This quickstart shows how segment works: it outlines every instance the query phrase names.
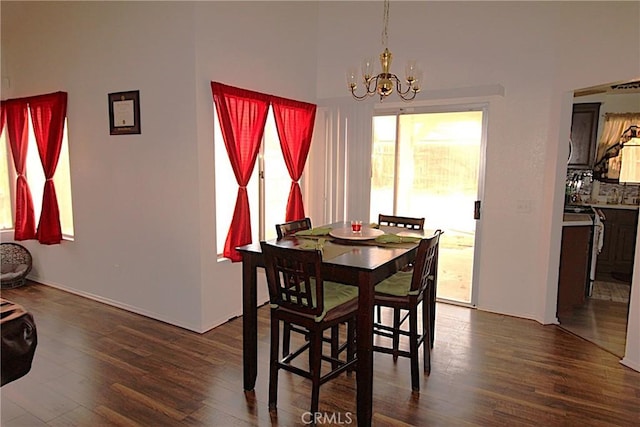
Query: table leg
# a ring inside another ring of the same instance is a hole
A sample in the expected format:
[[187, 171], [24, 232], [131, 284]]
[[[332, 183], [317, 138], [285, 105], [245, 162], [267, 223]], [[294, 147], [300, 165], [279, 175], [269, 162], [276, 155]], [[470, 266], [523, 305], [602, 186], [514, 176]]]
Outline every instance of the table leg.
[[357, 414], [358, 426], [371, 426], [372, 416], [372, 395], [373, 373], [373, 312], [375, 287], [369, 274], [365, 273], [359, 273], [359, 280], [360, 286], [358, 299], [359, 305], [357, 328], [357, 356], [358, 360], [357, 365]]
[[243, 253], [242, 279], [243, 295], [243, 359], [244, 381], [244, 390], [250, 391], [254, 389], [257, 375], [257, 273], [257, 269], [254, 257], [250, 254]]

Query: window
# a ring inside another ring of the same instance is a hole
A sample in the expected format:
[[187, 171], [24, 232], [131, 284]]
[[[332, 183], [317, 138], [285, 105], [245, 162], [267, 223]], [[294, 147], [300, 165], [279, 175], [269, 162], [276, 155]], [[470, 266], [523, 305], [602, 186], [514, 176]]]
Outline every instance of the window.
[[[74, 235], [69, 158], [67, 132], [67, 124], [65, 119], [64, 130], [61, 151], [54, 177], [54, 182], [60, 215], [61, 226], [63, 237], [68, 240], [72, 240]], [[0, 225], [3, 230], [13, 228], [13, 223], [15, 204], [14, 196], [15, 192], [16, 175], [5, 125], [0, 138]], [[39, 157], [37, 145], [31, 121], [31, 116], [29, 113], [28, 118], [28, 149], [25, 173], [33, 201], [36, 225], [38, 224], [41, 211], [44, 186], [45, 180], [43, 168]]]
[[[272, 108], [270, 106], [259, 156], [251, 178], [247, 187], [251, 216], [253, 241], [276, 238], [275, 224], [284, 222], [286, 208], [291, 182], [283, 157], [278, 136]], [[225, 242], [233, 214], [238, 190], [237, 183], [225, 147], [217, 116], [214, 112], [215, 191], [216, 195], [216, 240], [218, 257], [221, 258]]]

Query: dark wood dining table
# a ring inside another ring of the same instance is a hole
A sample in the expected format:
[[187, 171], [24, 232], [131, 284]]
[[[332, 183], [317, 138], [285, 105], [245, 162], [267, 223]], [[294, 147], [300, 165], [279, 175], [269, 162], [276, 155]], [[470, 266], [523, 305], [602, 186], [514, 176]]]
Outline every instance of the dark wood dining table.
[[[357, 329], [357, 420], [359, 426], [370, 426], [372, 418], [373, 350], [373, 314], [375, 285], [395, 273], [415, 259], [418, 243], [380, 246], [369, 242], [351, 241], [336, 241], [332, 244], [349, 245], [337, 256], [324, 260], [322, 266], [325, 279], [359, 287]], [[244, 390], [254, 390], [257, 374], [257, 267], [265, 268], [259, 242], [236, 248], [242, 254], [243, 310], [243, 352]], [[299, 243], [297, 237], [288, 237], [272, 243], [286, 247], [296, 247]], [[335, 229], [348, 226], [347, 222], [340, 222], [323, 226]]]

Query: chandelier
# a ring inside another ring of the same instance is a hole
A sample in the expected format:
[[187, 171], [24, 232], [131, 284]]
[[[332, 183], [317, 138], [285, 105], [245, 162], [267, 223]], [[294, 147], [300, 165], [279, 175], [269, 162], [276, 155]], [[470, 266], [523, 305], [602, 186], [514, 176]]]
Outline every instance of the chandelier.
[[354, 68], [349, 69], [347, 73], [347, 83], [353, 97], [358, 100], [362, 100], [377, 93], [380, 97], [380, 102], [393, 93], [394, 89], [401, 98], [406, 101], [413, 100], [418, 92], [420, 92], [420, 82], [422, 78], [422, 71], [419, 69], [415, 60], [408, 61], [405, 68], [405, 77], [406, 85], [403, 89], [403, 84], [399, 78], [394, 74], [390, 72], [390, 68], [392, 60], [392, 55], [387, 46], [388, 38], [389, 0], [384, 0], [382, 43], [384, 50], [380, 57], [380, 61], [382, 72], [374, 76], [373, 73], [373, 58], [366, 58], [362, 61], [361, 74], [361, 78], [364, 83], [366, 91], [359, 96], [356, 91], [358, 87], [357, 80], [357, 70]]

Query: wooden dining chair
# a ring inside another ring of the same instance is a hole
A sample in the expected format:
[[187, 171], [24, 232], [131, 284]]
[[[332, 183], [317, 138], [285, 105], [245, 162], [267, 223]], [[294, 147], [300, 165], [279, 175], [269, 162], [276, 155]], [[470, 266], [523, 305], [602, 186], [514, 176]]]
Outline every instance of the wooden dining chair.
[[[271, 310], [271, 337], [270, 352], [269, 409], [275, 409], [277, 405], [278, 371], [282, 369], [312, 380], [312, 391], [310, 412], [315, 414], [318, 410], [320, 386], [345, 371], [354, 369], [356, 361], [355, 348], [355, 325], [358, 306], [358, 287], [322, 280], [322, 255], [320, 250], [302, 250], [281, 247], [262, 241], [261, 248], [264, 256]], [[279, 359], [279, 322], [286, 322], [297, 325], [308, 331], [308, 340], [292, 353]], [[323, 355], [323, 332], [338, 326], [343, 322], [347, 322], [346, 358], [342, 359], [332, 351], [331, 355]], [[309, 367], [306, 371], [298, 363], [295, 367], [291, 362], [308, 349]], [[330, 362], [331, 369], [322, 376], [322, 361]]]
[[[374, 334], [383, 336], [391, 339], [393, 344], [389, 347], [374, 343], [374, 351], [392, 354], [395, 361], [398, 356], [409, 357], [411, 361], [411, 384], [414, 391], [420, 391], [418, 369], [419, 365], [418, 356], [419, 346], [423, 346], [423, 357], [424, 371], [430, 374], [431, 366], [430, 360], [435, 328], [435, 292], [437, 285], [437, 275], [439, 240], [442, 230], [437, 230], [432, 237], [421, 240], [418, 249], [414, 265], [412, 271], [400, 271], [376, 285], [374, 303], [379, 306], [390, 307], [396, 312], [406, 311], [405, 315], [396, 323], [395, 315], [393, 326], [378, 324], [374, 329]], [[399, 342], [400, 336], [407, 336], [409, 340], [409, 351], [399, 349]], [[418, 334], [418, 308], [421, 304], [422, 311], [422, 331]], [[409, 329], [403, 329], [402, 326], [407, 319], [409, 324]]]
[[[309, 217], [275, 225], [278, 240], [302, 230], [309, 230], [312, 228], [310, 219]], [[283, 329], [283, 340], [282, 349], [283, 357], [286, 357], [290, 352], [290, 348], [291, 332], [295, 332], [306, 335], [307, 331], [290, 324], [288, 322], [284, 322]]]
[[378, 224], [383, 225], [399, 227], [406, 228], [412, 230], [424, 230], [425, 217], [419, 218], [398, 216], [379, 214], [378, 219]]
[[299, 231], [311, 229], [311, 221], [309, 217], [301, 219], [287, 222], [279, 224], [276, 224], [276, 229], [278, 241], [284, 237], [294, 234]]
[[[288, 222], [280, 224], [276, 224], [276, 230], [279, 240], [284, 237], [292, 235], [299, 231], [306, 230], [310, 230], [312, 227], [310, 218], [304, 218], [302, 219]], [[305, 329], [287, 322], [283, 322], [282, 356], [285, 357], [290, 354], [291, 333], [295, 332], [305, 336], [306, 339], [309, 332]], [[344, 345], [340, 346], [339, 341], [339, 326], [335, 326], [332, 330], [330, 335], [326, 336], [324, 340], [330, 343], [334, 357], [339, 353], [344, 350]]]
[[[424, 228], [425, 218], [398, 216], [393, 215], [379, 214], [378, 219], [378, 224], [381, 225], [405, 228], [409, 230], [422, 231]], [[377, 306], [375, 311], [378, 324], [382, 319], [382, 311], [380, 306]], [[399, 310], [393, 310], [394, 323], [399, 322]], [[410, 269], [410, 266], [406, 267]]]

